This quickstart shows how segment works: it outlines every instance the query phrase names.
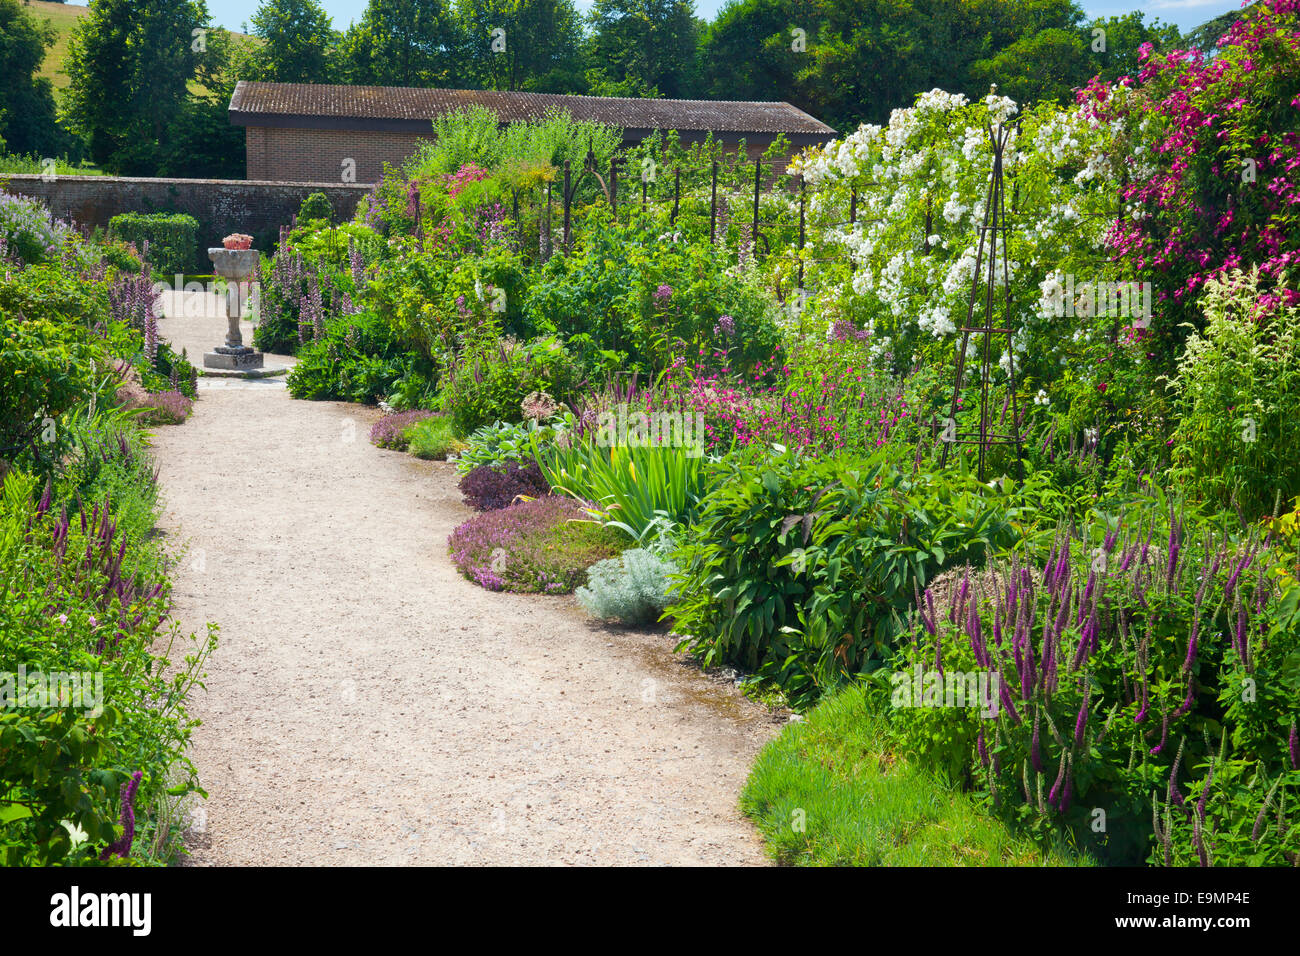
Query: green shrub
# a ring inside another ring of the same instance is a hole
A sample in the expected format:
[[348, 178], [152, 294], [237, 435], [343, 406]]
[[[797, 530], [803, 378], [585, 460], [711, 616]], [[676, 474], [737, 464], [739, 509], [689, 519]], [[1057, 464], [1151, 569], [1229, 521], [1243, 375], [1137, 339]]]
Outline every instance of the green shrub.
[[498, 421], [517, 422], [523, 419], [521, 403], [532, 392], [546, 391], [563, 403], [571, 397], [580, 380], [578, 367], [562, 344], [557, 339], [547, 338], [520, 345], [507, 339], [498, 340], [473, 349], [443, 374], [440, 393], [442, 407], [452, 417], [458, 434], [468, 434], [481, 427]]
[[606, 367], [652, 371], [666, 368], [677, 355], [702, 356], [711, 361], [721, 353], [733, 368], [749, 368], [770, 359], [780, 342], [772, 300], [758, 287], [727, 272], [727, 261], [706, 241], [667, 241], [656, 232], [672, 227], [646, 218], [622, 224], [611, 221], [606, 210], [598, 210], [584, 223], [573, 255], [553, 256], [528, 284], [524, 310], [529, 329], [536, 334], [555, 334], [564, 339], [589, 368], [598, 367], [620, 355], [627, 359]]
[[1201, 304], [1206, 316], [1206, 328], [1189, 336], [1172, 386], [1178, 423], [1172, 439], [1173, 477], [1182, 480], [1195, 497], [1225, 507], [1235, 504], [1251, 519], [1270, 514], [1279, 497], [1288, 502], [1300, 494], [1300, 388], [1300, 308], [1279, 307], [1259, 315], [1258, 276], [1235, 273], [1228, 282], [1208, 281]]
[[741, 808], [757, 825], [772, 856], [781, 864], [833, 866], [1069, 866], [1083, 862], [1061, 849], [1043, 853], [1031, 841], [1012, 832], [948, 782], [889, 751], [882, 722], [867, 708], [861, 687], [849, 686], [825, 700], [802, 722], [791, 724], [759, 754], [741, 796]]
[[[5, 476], [0, 514], [0, 660], [27, 667], [28, 674], [93, 673], [91, 700], [78, 702], [82, 713], [53, 713], [33, 702], [13, 721], [0, 708], [0, 843], [12, 862], [90, 862], [108, 848], [106, 837], [120, 806], [118, 787], [129, 775], [140, 774], [135, 800], [135, 838], [128, 851], [133, 861], [170, 863], [179, 835], [166, 829], [167, 813], [178, 798], [199, 788], [194, 769], [185, 754], [195, 722], [186, 712], [186, 699], [216, 641], [185, 638], [168, 618], [169, 596], [159, 545], [140, 528], [150, 520], [153, 469], [142, 456], [107, 441], [92, 451], [110, 463], [76, 486], [95, 496], [86, 503], [48, 493], [35, 501], [36, 481], [16, 470]], [[84, 838], [62, 823], [77, 823]], [[130, 494], [133, 475], [140, 497]], [[179, 649], [185, 660], [168, 659]]]
[[429, 460], [443, 460], [461, 450], [464, 446], [454, 433], [454, 427], [448, 416], [438, 415], [415, 422], [406, 433], [409, 453], [418, 458]]
[[23, 262], [29, 265], [43, 262], [57, 252], [58, 247], [74, 233], [66, 224], [52, 220], [46, 207], [37, 200], [0, 191], [0, 244], [10, 257], [16, 256]]
[[109, 225], [110, 238], [133, 243], [143, 254], [145, 241], [149, 244], [148, 258], [154, 273], [166, 276], [194, 272], [198, 245], [198, 222], [193, 216], [181, 213], [121, 213], [111, 218]]
[[955, 563], [981, 563], [988, 552], [1013, 543], [1022, 509], [1014, 497], [980, 485], [972, 476], [958, 472], [912, 474], [889, 463], [883, 451], [866, 458], [844, 455], [818, 462], [787, 453], [765, 459], [731, 458], [674, 558], [681, 569], [667, 613], [676, 631], [688, 636], [683, 646], [702, 656], [705, 664], [730, 661], [776, 682], [797, 705], [808, 704], [846, 678], [877, 667], [890, 652], [916, 594], [940, 569]]
[[287, 385], [292, 397], [315, 400], [343, 400], [371, 404], [388, 395], [402, 380], [432, 372], [428, 364], [404, 348], [385, 322], [369, 311], [327, 318], [324, 337], [310, 341], [298, 350], [298, 362], [287, 375]]
[[312, 193], [305, 198], [301, 204], [298, 213], [299, 222], [308, 222], [321, 220], [333, 222], [334, 217], [334, 209], [327, 196], [322, 192], [317, 191]]
[[12, 460], [27, 452], [46, 462], [57, 460], [61, 435], [52, 425], [64, 411], [88, 397], [108, 370], [107, 352], [89, 330], [88, 323], [104, 313], [104, 307], [78, 284], [52, 266], [35, 266], [10, 277], [0, 277], [0, 381], [5, 385], [0, 391], [0, 459]]
[[668, 602], [671, 576], [677, 571], [672, 562], [647, 550], [637, 548], [624, 551], [619, 558], [599, 562], [588, 569], [588, 584], [574, 591], [578, 600], [591, 616], [607, 620], [618, 620], [631, 626], [657, 622]]
[[117, 754], [111, 743], [113, 726], [121, 719], [116, 709], [107, 708], [97, 717], [89, 717], [70, 709], [18, 709], [0, 708], [0, 862], [9, 867], [94, 864], [101, 849], [118, 839], [119, 792], [129, 775], [110, 766]]

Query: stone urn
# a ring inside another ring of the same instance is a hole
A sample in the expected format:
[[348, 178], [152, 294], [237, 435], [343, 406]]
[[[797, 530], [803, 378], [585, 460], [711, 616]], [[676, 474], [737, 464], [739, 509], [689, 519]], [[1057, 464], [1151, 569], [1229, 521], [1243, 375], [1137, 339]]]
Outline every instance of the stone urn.
[[232, 249], [212, 246], [208, 251], [215, 275], [225, 278], [228, 284], [225, 299], [228, 327], [225, 344], [204, 355], [204, 364], [207, 368], [237, 370], [259, 368], [263, 367], [263, 355], [252, 348], [244, 345], [239, 325], [248, 295], [247, 291], [251, 278], [256, 275], [259, 259], [259, 251], [252, 249]]

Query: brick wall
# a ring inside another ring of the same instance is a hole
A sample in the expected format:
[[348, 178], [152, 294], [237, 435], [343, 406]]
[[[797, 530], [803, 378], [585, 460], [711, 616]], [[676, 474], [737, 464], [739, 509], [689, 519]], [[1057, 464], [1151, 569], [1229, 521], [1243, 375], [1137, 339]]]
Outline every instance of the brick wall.
[[42, 200], [56, 217], [73, 221], [81, 228], [106, 228], [112, 216], [125, 212], [184, 212], [199, 220], [199, 262], [207, 263], [206, 248], [219, 244], [223, 236], [237, 232], [254, 235], [256, 248], [269, 249], [278, 238], [279, 225], [288, 223], [308, 194], [319, 191], [325, 193], [333, 205], [337, 221], [348, 221], [370, 186], [362, 184], [321, 183], [58, 176], [47, 182], [40, 175], [0, 174], [0, 189]]
[[247, 127], [246, 132], [247, 177], [254, 179], [288, 182], [344, 182], [345, 161], [351, 161], [356, 183], [371, 184], [380, 179], [384, 162], [397, 166], [416, 151], [420, 135], [406, 132]]

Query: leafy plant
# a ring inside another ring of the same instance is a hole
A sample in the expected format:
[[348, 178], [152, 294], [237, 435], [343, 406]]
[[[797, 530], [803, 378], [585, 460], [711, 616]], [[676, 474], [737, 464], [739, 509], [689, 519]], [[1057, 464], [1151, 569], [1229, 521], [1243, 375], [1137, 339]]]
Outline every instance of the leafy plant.
[[576, 589], [575, 596], [591, 616], [606, 620], [617, 620], [633, 626], [657, 622], [668, 602], [671, 579], [676, 570], [672, 562], [648, 550], [636, 548], [624, 551], [618, 558], [599, 562], [588, 568], [588, 585]]
[[1025, 509], [1015, 494], [982, 486], [968, 474], [910, 473], [891, 464], [883, 451], [866, 458], [843, 455], [823, 461], [806, 460], [788, 452], [760, 460], [728, 461], [674, 557], [681, 569], [667, 614], [686, 647], [706, 664], [733, 662], [777, 683], [795, 703], [806, 706], [847, 678], [875, 668], [889, 655], [917, 591], [952, 563], [981, 563], [986, 555], [1015, 541]]
[[490, 465], [480, 465], [461, 477], [459, 487], [466, 503], [478, 511], [487, 511], [507, 507], [521, 496], [537, 497], [548, 494], [550, 489], [544, 480], [536, 461], [525, 465], [511, 462], [500, 466]]
[[467, 448], [458, 456], [457, 467], [463, 474], [484, 465], [498, 467], [509, 463], [526, 464], [536, 460], [533, 449], [534, 433], [540, 448], [551, 444], [570, 428], [564, 419], [556, 418], [544, 423], [529, 419], [519, 422], [494, 422], [475, 429], [466, 439]]
[[664, 521], [689, 522], [697, 512], [701, 497], [707, 492], [705, 459], [688, 448], [617, 444], [603, 445], [592, 437], [544, 445], [537, 433], [533, 435], [533, 452], [550, 487], [579, 499], [587, 505], [590, 513], [611, 527], [620, 529], [639, 542], [658, 531]]
[[1300, 400], [1300, 307], [1277, 304], [1261, 314], [1257, 272], [1246, 276], [1237, 271], [1224, 281], [1207, 280], [1202, 304], [1206, 317], [1205, 331], [1192, 333], [1180, 358], [1178, 373], [1170, 384], [1178, 423], [1171, 440], [1174, 467], [1169, 474], [1185, 482], [1196, 497], [1224, 507], [1236, 505], [1251, 519], [1269, 514], [1280, 499], [1288, 502], [1300, 494], [1300, 420], [1295, 411]]

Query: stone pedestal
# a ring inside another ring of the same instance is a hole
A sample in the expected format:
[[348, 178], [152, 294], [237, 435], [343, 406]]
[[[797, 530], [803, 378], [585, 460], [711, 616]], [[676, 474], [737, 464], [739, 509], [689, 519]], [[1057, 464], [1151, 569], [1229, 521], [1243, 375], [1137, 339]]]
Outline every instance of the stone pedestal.
[[242, 316], [248, 281], [256, 272], [259, 258], [257, 250], [233, 250], [217, 247], [208, 250], [216, 275], [227, 279], [226, 306], [228, 329], [224, 344], [205, 354], [204, 366], [208, 368], [231, 370], [260, 369], [263, 365], [263, 354], [243, 344], [239, 325]]

